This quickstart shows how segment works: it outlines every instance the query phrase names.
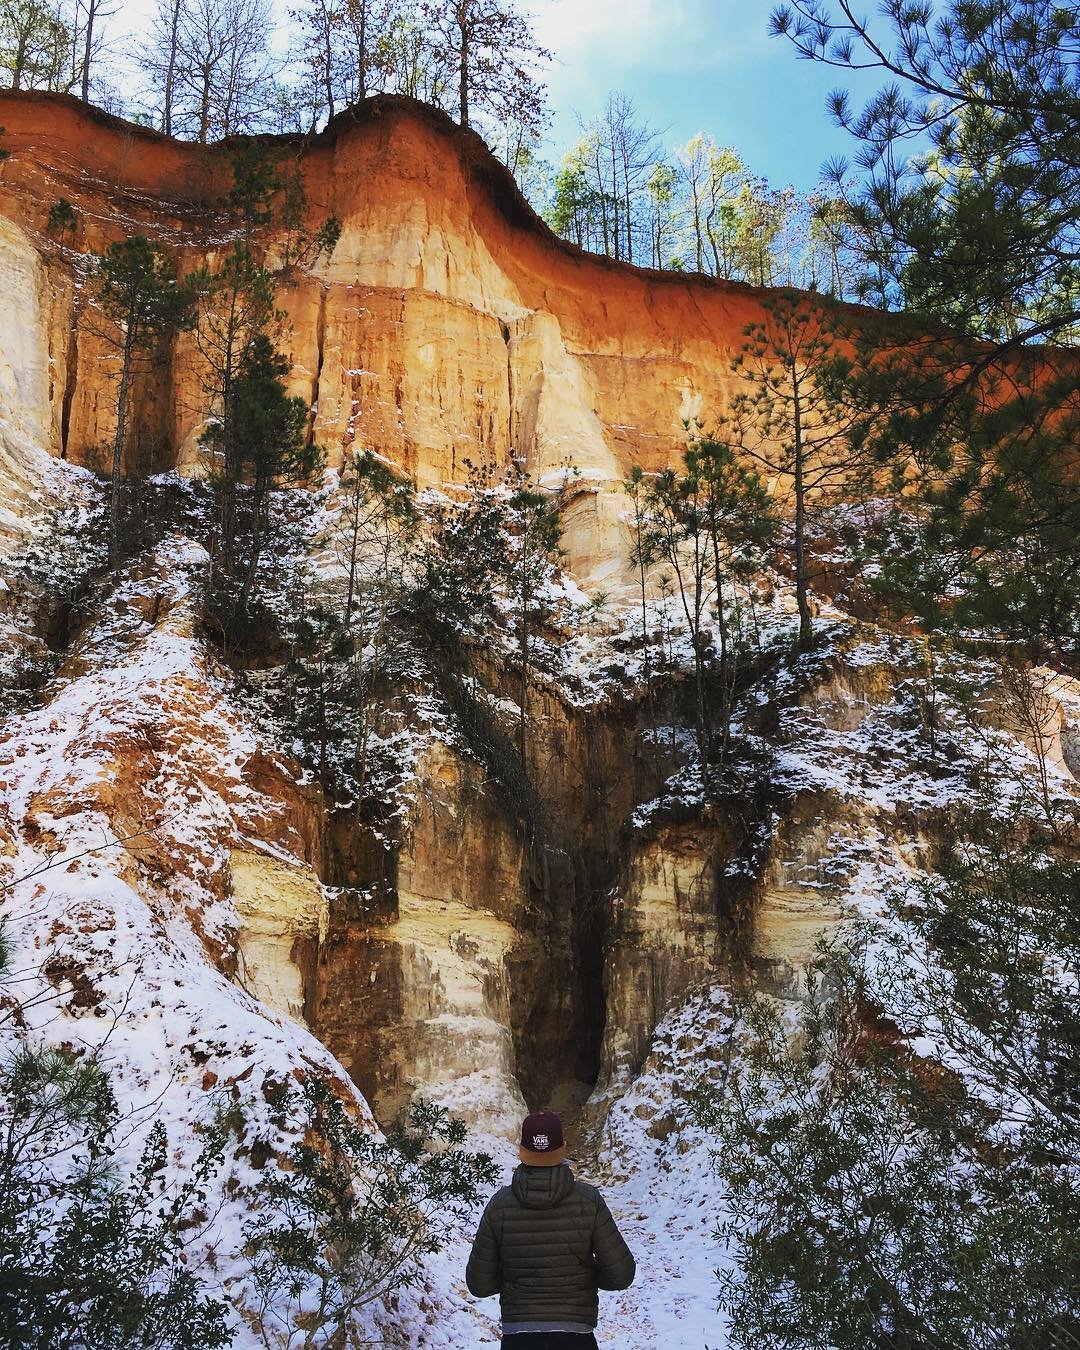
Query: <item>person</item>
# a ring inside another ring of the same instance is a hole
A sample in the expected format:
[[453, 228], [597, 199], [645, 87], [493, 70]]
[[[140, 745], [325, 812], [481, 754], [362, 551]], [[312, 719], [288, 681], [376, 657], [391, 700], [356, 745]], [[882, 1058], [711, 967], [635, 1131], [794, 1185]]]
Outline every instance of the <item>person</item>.
[[538, 1110], [523, 1121], [519, 1154], [521, 1165], [515, 1169], [511, 1185], [500, 1189], [490, 1200], [481, 1219], [466, 1269], [466, 1287], [478, 1299], [500, 1294], [503, 1350], [598, 1350], [594, 1334], [598, 1318], [598, 1290], [621, 1290], [633, 1284], [636, 1263], [597, 1188], [577, 1180], [567, 1162], [562, 1123], [552, 1111]]

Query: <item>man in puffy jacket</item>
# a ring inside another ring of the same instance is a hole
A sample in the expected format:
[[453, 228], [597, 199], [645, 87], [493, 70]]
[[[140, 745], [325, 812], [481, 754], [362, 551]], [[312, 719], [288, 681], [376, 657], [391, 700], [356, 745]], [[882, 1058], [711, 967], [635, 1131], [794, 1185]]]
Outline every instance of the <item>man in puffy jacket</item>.
[[576, 1180], [565, 1159], [565, 1147], [561, 1122], [553, 1112], [541, 1110], [530, 1114], [523, 1123], [519, 1155], [522, 1163], [514, 1172], [511, 1185], [498, 1190], [484, 1211], [467, 1266], [466, 1283], [471, 1293], [480, 1298], [501, 1294], [503, 1347], [509, 1350], [597, 1350], [594, 1334], [598, 1316], [598, 1289], [626, 1289], [635, 1277], [635, 1262], [597, 1188]]

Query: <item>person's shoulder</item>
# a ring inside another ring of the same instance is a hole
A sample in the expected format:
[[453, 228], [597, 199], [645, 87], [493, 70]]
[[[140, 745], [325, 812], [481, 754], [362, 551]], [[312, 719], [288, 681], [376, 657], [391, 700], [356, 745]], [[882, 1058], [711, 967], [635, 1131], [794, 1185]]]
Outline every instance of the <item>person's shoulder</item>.
[[574, 1184], [574, 1191], [578, 1198], [596, 1206], [602, 1199], [602, 1195], [598, 1187], [575, 1177]]
[[509, 1204], [517, 1204], [511, 1185], [505, 1185], [497, 1190], [492, 1196], [486, 1207], [488, 1211], [493, 1211]]

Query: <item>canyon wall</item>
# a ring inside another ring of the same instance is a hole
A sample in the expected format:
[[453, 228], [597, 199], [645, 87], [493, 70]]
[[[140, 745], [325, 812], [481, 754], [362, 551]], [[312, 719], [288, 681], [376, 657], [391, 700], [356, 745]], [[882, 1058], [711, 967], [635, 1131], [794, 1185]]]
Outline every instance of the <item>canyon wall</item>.
[[[787, 759], [774, 800], [687, 806], [638, 820], [674, 766], [656, 771], [656, 728], [641, 704], [637, 611], [597, 633], [608, 694], [538, 680], [532, 696], [528, 768], [536, 809], [523, 810], [460, 741], [423, 733], [405, 818], [391, 830], [334, 813], [289, 761], [245, 761], [253, 795], [304, 838], [290, 849], [261, 821], [220, 843], [220, 900], [233, 908], [223, 974], [272, 1014], [308, 1025], [351, 1075], [381, 1120], [393, 1119], [418, 1094], [434, 1095], [479, 1126], [509, 1134], [526, 1101], [578, 1107], [599, 1082], [601, 1104], [623, 1089], [647, 1057], [656, 1024], [698, 985], [750, 970], [760, 986], [790, 997], [818, 935], [837, 918], [835, 857], [917, 859], [907, 779], [885, 789], [864, 770], [892, 742], [906, 753], [897, 669], [874, 648], [847, 671], [839, 651], [783, 705], [762, 698], [760, 734]], [[630, 554], [623, 480], [635, 465], [654, 471], [678, 459], [686, 417], [709, 422], [729, 405], [746, 327], [764, 317], [763, 292], [707, 278], [650, 272], [582, 253], [549, 232], [478, 137], [426, 106], [383, 95], [339, 116], [323, 134], [269, 141], [304, 178], [310, 228], [334, 215], [342, 233], [331, 255], [285, 272], [279, 293], [292, 391], [311, 403], [313, 434], [334, 466], [354, 447], [371, 448], [406, 470], [420, 487], [460, 484], [471, 464], [500, 465], [517, 453], [542, 484], [561, 487], [568, 568], [587, 591], [619, 594]], [[87, 281], [87, 255], [138, 231], [162, 243], [186, 272], [222, 256], [237, 227], [221, 206], [231, 182], [231, 146], [180, 144], [64, 97], [0, 93], [5, 158], [0, 165], [0, 546], [57, 460], [100, 470], [115, 430], [117, 358]], [[164, 367], [137, 375], [128, 470], [200, 472], [199, 437], [211, 410], [195, 336], [182, 335]], [[1075, 690], [1057, 694], [1052, 750], [1065, 769], [1077, 760]], [[71, 231], [49, 230], [49, 210], [63, 198], [77, 213]], [[495, 668], [483, 677], [511, 708], [515, 691]]]
[[[343, 229], [332, 255], [291, 271], [278, 296], [288, 320], [281, 342], [291, 361], [291, 391], [312, 400], [315, 436], [334, 464], [353, 445], [374, 449], [410, 472], [420, 486], [461, 481], [468, 461], [502, 463], [515, 451], [545, 483], [573, 474], [564, 540], [578, 574], [600, 580], [618, 576], [623, 505], [617, 484], [636, 463], [650, 470], [670, 463], [682, 444], [682, 418], [700, 413], [706, 424], [727, 405], [745, 327], [762, 316], [760, 292], [732, 283], [639, 269], [582, 252], [553, 235], [524, 201], [511, 177], [474, 132], [460, 130], [444, 114], [402, 98], [382, 95], [342, 114], [318, 136], [270, 138], [283, 163], [302, 173], [311, 225], [336, 216]], [[103, 323], [88, 295], [80, 255], [137, 231], [163, 243], [185, 271], [219, 256], [235, 225], [220, 207], [231, 183], [230, 146], [181, 144], [65, 97], [0, 93], [0, 116], [8, 158], [0, 164], [0, 274], [7, 276], [12, 249], [21, 261], [0, 355], [0, 400], [11, 409], [2, 361], [31, 342], [18, 402], [34, 416], [54, 454], [97, 467], [115, 428], [115, 354], [102, 340]], [[196, 342], [187, 334], [178, 341], [167, 376], [143, 374], [128, 452], [135, 469], [196, 468], [208, 408]], [[75, 229], [59, 237], [48, 229], [49, 210], [61, 198], [77, 212]]]

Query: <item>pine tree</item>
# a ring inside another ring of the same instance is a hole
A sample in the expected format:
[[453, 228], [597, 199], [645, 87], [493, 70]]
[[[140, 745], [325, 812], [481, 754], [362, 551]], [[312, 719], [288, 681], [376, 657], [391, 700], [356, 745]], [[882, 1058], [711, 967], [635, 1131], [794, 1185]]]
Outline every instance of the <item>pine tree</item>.
[[731, 719], [735, 703], [738, 654], [748, 641], [737, 591], [739, 583], [749, 583], [777, 539], [778, 519], [758, 473], [744, 466], [732, 447], [699, 437], [693, 440], [685, 456], [686, 474], [701, 485], [702, 524], [707, 536], [713, 605], [720, 647], [718, 669], [720, 723], [720, 743], [716, 753], [721, 766], [728, 758]]
[[[278, 1103], [282, 1113], [299, 1105], [310, 1121], [304, 1139], [291, 1150], [287, 1168], [276, 1170], [264, 1188], [265, 1206], [247, 1225], [248, 1250], [262, 1306], [262, 1328], [267, 1341], [303, 1336], [302, 1345], [358, 1343], [360, 1315], [367, 1306], [420, 1279], [419, 1259], [442, 1250], [446, 1235], [470, 1219], [482, 1189], [494, 1180], [497, 1171], [489, 1156], [465, 1151], [466, 1128], [440, 1108], [421, 1103], [412, 1108], [408, 1121], [383, 1137], [353, 1115], [348, 1106], [319, 1079], [310, 1078]], [[318, 1309], [313, 1325], [305, 1309]]]
[[697, 1085], [695, 1114], [718, 1133], [717, 1163], [731, 1210], [722, 1232], [731, 1262], [720, 1289], [734, 1347], [758, 1350], [825, 1344], [847, 1350], [869, 1346], [1071, 1347], [1080, 1321], [1075, 1273], [1080, 1256], [1080, 1192], [1073, 1163], [1080, 1145], [1080, 1022], [1070, 989], [1080, 962], [1080, 870], [1067, 854], [1021, 824], [982, 816], [953, 825], [966, 842], [947, 851], [938, 876], [917, 880], [889, 897], [890, 925], [855, 927], [826, 946], [809, 973], [796, 1037], [776, 1002], [757, 996], [739, 1002], [722, 1081]]
[[[878, 302], [908, 309], [989, 341], [1066, 340], [1080, 316], [1075, 202], [1080, 161], [1080, 77], [1075, 59], [1080, 28], [1076, 7], [1033, 0], [972, 4], [946, 0], [932, 18], [923, 8], [889, 0], [876, 18], [862, 17], [848, 0], [795, 0], [775, 8], [772, 31], [792, 41], [801, 55], [841, 69], [868, 68], [882, 71], [892, 82], [856, 111], [844, 90], [831, 95], [832, 117], [862, 144], [858, 162], [866, 170], [865, 188], [852, 198], [840, 163], [832, 174], [863, 236], [872, 273], [881, 276]], [[928, 139], [931, 153], [909, 155], [906, 147]]]
[[232, 1343], [226, 1305], [210, 1297], [185, 1261], [185, 1250], [198, 1223], [208, 1180], [219, 1167], [229, 1123], [225, 1116], [209, 1123], [186, 1180], [179, 1186], [168, 1182], [170, 1152], [164, 1126], [154, 1123], [136, 1166], [125, 1178], [120, 1147], [130, 1123], [120, 1114], [108, 1079], [97, 1060], [77, 1058], [69, 1050], [21, 1046], [0, 1067], [0, 1320], [10, 1345], [91, 1346], [114, 1350], [134, 1345], [160, 1346], [164, 1350], [212, 1350]]
[[734, 398], [727, 429], [744, 453], [776, 479], [789, 480], [793, 508], [792, 539], [796, 593], [799, 617], [797, 646], [804, 651], [813, 644], [808, 537], [813, 510], [831, 494], [853, 486], [862, 460], [849, 436], [854, 414], [839, 400], [833, 375], [835, 343], [842, 332], [838, 316], [815, 297], [787, 288], [763, 298], [765, 318], [745, 329], [746, 343], [732, 367], [745, 386]]
[[[195, 337], [204, 365], [203, 389], [214, 415], [201, 443], [213, 455], [212, 474], [219, 488], [220, 518], [220, 566], [227, 578], [251, 569], [251, 558], [240, 568], [236, 556], [238, 488], [256, 464], [256, 450], [240, 443], [237, 424], [238, 381], [246, 366], [249, 377], [256, 385], [268, 369], [266, 347], [261, 345], [258, 361], [251, 365], [253, 349], [266, 337], [272, 349], [285, 317], [274, 305], [279, 274], [268, 264], [266, 239], [273, 227], [284, 225], [286, 235], [285, 266], [298, 266], [335, 247], [341, 226], [330, 217], [312, 234], [304, 224], [306, 212], [301, 182], [292, 176], [283, 176], [270, 148], [256, 140], [242, 147], [233, 157], [234, 183], [227, 202], [237, 221], [237, 234], [222, 263], [215, 270], [203, 269], [191, 279], [202, 298]], [[282, 471], [270, 479], [302, 477], [301, 457], [294, 444], [292, 418], [275, 395], [274, 412], [278, 445], [271, 453], [281, 453]], [[248, 416], [249, 430], [255, 430], [254, 414]], [[244, 587], [250, 595], [254, 572]]]
[[640, 465], [635, 465], [623, 486], [631, 502], [633, 515], [633, 542], [630, 559], [637, 571], [641, 618], [642, 678], [646, 694], [650, 729], [654, 751], [658, 749], [658, 734], [654, 680], [654, 663], [652, 657], [653, 636], [650, 631], [648, 617], [648, 574], [652, 558], [652, 546], [648, 528], [647, 499], [647, 477]]
[[[307, 482], [323, 462], [323, 452], [307, 439], [308, 408], [304, 399], [287, 395], [283, 377], [288, 374], [289, 362], [275, 350], [267, 334], [258, 333], [246, 347], [233, 378], [230, 415], [230, 456], [214, 479], [217, 490], [233, 502], [234, 536], [242, 542], [239, 555], [234, 557], [234, 574], [239, 581], [228, 624], [230, 629], [249, 612], [260, 563], [272, 527], [270, 495], [273, 488]], [[204, 435], [203, 442], [216, 451], [222, 440], [221, 423], [214, 423]]]
[[112, 447], [109, 550], [110, 564], [115, 570], [120, 560], [121, 478], [133, 374], [140, 359], [150, 359], [168, 339], [192, 323], [194, 298], [189, 287], [178, 282], [174, 264], [159, 246], [139, 234], [114, 244], [97, 261], [96, 299], [114, 326], [114, 340], [120, 351], [120, 364], [115, 433]]
[[[792, 40], [802, 55], [844, 69], [879, 68], [893, 81], [857, 111], [843, 91], [831, 98], [831, 113], [861, 142], [862, 190], [850, 191], [844, 164], [835, 166], [833, 186], [848, 208], [871, 285], [870, 299], [905, 312], [905, 319], [868, 327], [848, 370], [848, 398], [863, 411], [852, 432], [915, 498], [928, 565], [949, 572], [947, 617], [959, 627], [983, 627], [1063, 661], [1075, 661], [1080, 618], [1080, 580], [1074, 543], [1080, 528], [1080, 490], [1072, 467], [1079, 417], [1074, 340], [1080, 318], [1080, 264], [1075, 205], [1080, 186], [1080, 85], [1075, 53], [1080, 34], [1075, 7], [1032, 0], [975, 5], [947, 0], [931, 20], [926, 8], [890, 1], [877, 18], [862, 18], [846, 0], [796, 0], [775, 10], [772, 30]], [[937, 587], [912, 569], [909, 585], [916, 595]], [[929, 142], [928, 153], [911, 154], [908, 147]]]
[[411, 602], [417, 624], [452, 662], [464, 642], [482, 636], [496, 623], [498, 584], [511, 568], [504, 496], [499, 489], [494, 470], [467, 463], [468, 479], [463, 500], [439, 502], [432, 513], [428, 535], [419, 565], [418, 583]]
[[[758, 475], [741, 464], [730, 447], [697, 436], [691, 428], [690, 444], [684, 457], [684, 473], [667, 468], [648, 482], [644, 494], [644, 518], [638, 558], [649, 564], [662, 562], [670, 568], [690, 639], [694, 663], [695, 734], [705, 795], [713, 795], [718, 785], [717, 771], [726, 763], [736, 685], [737, 650], [729, 620], [728, 595], [735, 602], [735, 585], [758, 569], [775, 532], [775, 519]], [[718, 660], [711, 629], [714, 622], [719, 640]], [[741, 624], [735, 636], [742, 640]], [[720, 723], [717, 743], [717, 711]]]
[[367, 792], [372, 740], [381, 702], [392, 685], [396, 653], [408, 643], [402, 618], [408, 602], [420, 524], [412, 485], [371, 452], [361, 451], [346, 459], [337, 488], [341, 507], [325, 547], [333, 566], [331, 583], [319, 578], [309, 594], [294, 601], [289, 658], [284, 671], [278, 716], [301, 759], [312, 766], [324, 790], [343, 805], [362, 806]]

